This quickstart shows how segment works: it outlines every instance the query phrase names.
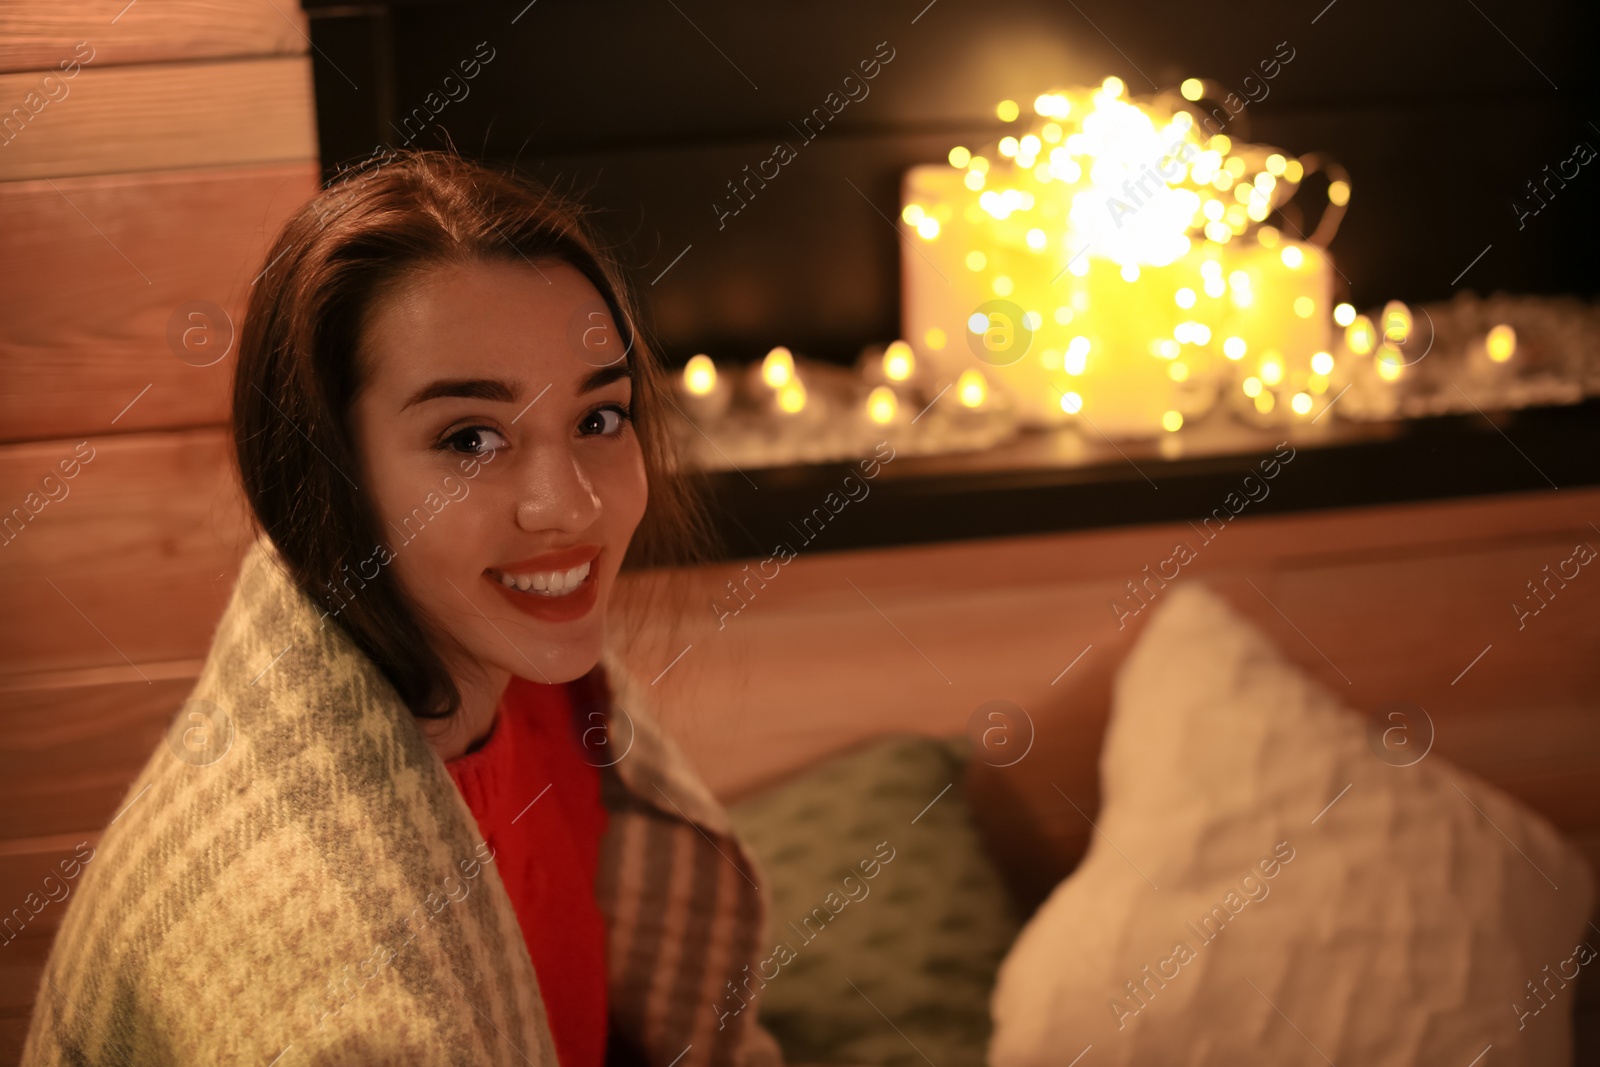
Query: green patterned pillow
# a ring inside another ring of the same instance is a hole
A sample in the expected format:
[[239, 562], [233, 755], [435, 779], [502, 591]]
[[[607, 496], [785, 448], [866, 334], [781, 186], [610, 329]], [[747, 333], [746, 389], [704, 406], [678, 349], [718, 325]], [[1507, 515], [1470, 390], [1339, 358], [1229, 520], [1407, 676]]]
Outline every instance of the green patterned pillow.
[[[963, 780], [969, 746], [965, 738], [893, 737], [850, 752], [729, 808], [736, 830], [762, 866], [771, 899], [763, 957], [747, 987], [760, 992], [760, 1018], [778, 1040], [789, 1062], [955, 1067], [982, 1067], [990, 1031], [989, 1000], [998, 966], [1020, 929], [1000, 876], [984, 853], [964, 795]], [[718, 1011], [741, 1011], [741, 989], [729, 991]]]

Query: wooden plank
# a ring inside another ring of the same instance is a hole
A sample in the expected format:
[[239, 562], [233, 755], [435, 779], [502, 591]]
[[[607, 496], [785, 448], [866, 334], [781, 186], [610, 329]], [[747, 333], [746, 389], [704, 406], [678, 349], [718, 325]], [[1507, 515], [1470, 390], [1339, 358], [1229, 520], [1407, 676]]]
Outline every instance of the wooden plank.
[[[233, 571], [248, 543], [242, 501], [232, 480], [226, 431], [209, 428], [191, 431], [96, 437], [78, 454], [79, 442], [53, 441], [0, 447], [0, 521], [12, 520], [29, 499], [47, 502], [0, 546], [0, 599], [11, 608], [0, 619], [0, 675], [202, 658], [231, 589]], [[89, 459], [78, 464], [75, 477], [63, 478], [59, 464], [81, 454]], [[54, 473], [56, 500], [48, 500], [45, 477]]]
[[[654, 688], [689, 732], [713, 788], [731, 796], [862, 737], [896, 727], [961, 730], [972, 709], [992, 695], [1047, 705], [1070, 699], [1075, 684], [1106, 660], [1120, 660], [1137, 628], [1119, 629], [1108, 605], [1143, 568], [1168, 556], [1176, 540], [1198, 540], [1186, 523], [1165, 526], [801, 557], [785, 565], [720, 632], [711, 602], [741, 570], [715, 567], [685, 602], [701, 604], [674, 635], [652, 626], [635, 641], [639, 675], [652, 679], [691, 641], [696, 647]], [[1298, 662], [1366, 707], [1402, 697], [1459, 709], [1581, 704], [1600, 667], [1584, 650], [1600, 644], [1600, 612], [1576, 596], [1552, 605], [1536, 639], [1518, 642], [1510, 602], [1544, 564], [1566, 556], [1600, 506], [1600, 491], [1590, 490], [1240, 520], [1199, 552], [1181, 580], [1207, 575]], [[1354, 674], [1351, 688], [1277, 611], [1305, 627], [1332, 660]], [[1471, 686], [1449, 684], [1486, 644], [1502, 644], [1476, 665]], [[867, 717], [836, 699], [841, 676], [873, 713]], [[1055, 687], [1050, 680], [1090, 643], [1095, 650]], [[758, 716], [738, 711], [747, 707], [772, 708]], [[1243, 581], [1253, 578], [1270, 602]]]
[[93, 65], [104, 66], [245, 56], [305, 54], [309, 47], [307, 17], [298, 4], [277, 4], [262, 0], [77, 0], [54, 0], [50, 2], [0, 5], [0, 73], [57, 69], [58, 62], [73, 55], [78, 41], [88, 41], [93, 50]]
[[0, 779], [0, 809], [11, 813], [0, 827], [0, 840], [68, 834], [81, 828], [105, 826], [116, 813], [129, 786], [161, 741], [165, 730], [197, 681], [199, 663], [187, 660], [184, 673], [164, 678], [152, 663], [140, 667], [149, 683], [135, 676], [125, 681], [0, 693], [0, 764], [9, 769]]
[[[85, 867], [75, 858], [94, 853], [77, 851], [81, 844], [95, 845], [101, 834], [97, 831], [12, 843], [0, 850], [0, 1018], [24, 1015], [31, 1009], [49, 948]], [[69, 879], [61, 877], [64, 872], [73, 872], [77, 877]], [[2, 925], [7, 916], [12, 919], [9, 928]], [[59, 865], [68, 860], [67, 868]]]
[[[319, 189], [318, 167], [313, 161], [230, 168], [102, 176], [0, 184], [0, 291], [6, 292], [6, 377], [0, 385], [0, 442], [225, 423], [238, 334], [251, 284], [264, 263], [266, 250], [286, 219]], [[232, 346], [222, 359], [189, 340]], [[222, 316], [199, 309], [202, 319], [188, 317], [200, 300], [222, 309]], [[183, 331], [212, 320], [214, 330]]]
[[15, 103], [34, 101], [22, 111], [27, 121], [16, 120], [5, 132], [11, 139], [0, 150], [0, 181], [317, 159], [310, 60], [304, 56], [292, 56], [209, 62], [81, 69], [59, 101], [38, 95], [39, 75], [34, 72], [0, 74], [0, 103], [9, 110]]

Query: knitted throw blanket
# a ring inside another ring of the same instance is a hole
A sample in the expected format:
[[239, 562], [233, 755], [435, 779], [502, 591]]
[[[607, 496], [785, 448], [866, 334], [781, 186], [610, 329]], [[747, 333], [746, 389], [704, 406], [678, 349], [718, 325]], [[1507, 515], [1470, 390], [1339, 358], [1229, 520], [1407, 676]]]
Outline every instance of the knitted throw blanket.
[[[221, 708], [233, 732], [225, 755], [201, 766], [174, 743], [158, 746], [99, 842], [63, 920], [44, 973], [23, 1054], [23, 1064], [248, 1064], [279, 1067], [394, 1064], [557, 1065], [533, 964], [492, 856], [441, 760], [382, 673], [288, 576], [268, 538], [250, 548], [191, 699]], [[777, 1045], [749, 1012], [722, 1018], [715, 1008], [757, 959], [765, 904], [758, 873], [717, 803], [649, 713], [641, 692], [611, 650], [576, 696], [608, 731], [603, 795], [611, 814], [597, 875], [597, 896], [608, 923], [608, 984], [613, 1029], [653, 1067], [783, 1067]]]

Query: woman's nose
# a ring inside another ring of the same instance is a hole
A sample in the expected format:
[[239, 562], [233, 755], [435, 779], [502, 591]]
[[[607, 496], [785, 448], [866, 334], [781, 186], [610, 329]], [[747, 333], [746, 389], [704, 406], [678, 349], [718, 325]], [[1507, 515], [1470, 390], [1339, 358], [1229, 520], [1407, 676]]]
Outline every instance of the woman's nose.
[[525, 454], [527, 466], [520, 479], [521, 495], [517, 503], [516, 518], [519, 527], [527, 531], [557, 530], [575, 534], [590, 528], [599, 516], [602, 502], [594, 490], [593, 480], [580, 458], [570, 449], [558, 446], [539, 446]]

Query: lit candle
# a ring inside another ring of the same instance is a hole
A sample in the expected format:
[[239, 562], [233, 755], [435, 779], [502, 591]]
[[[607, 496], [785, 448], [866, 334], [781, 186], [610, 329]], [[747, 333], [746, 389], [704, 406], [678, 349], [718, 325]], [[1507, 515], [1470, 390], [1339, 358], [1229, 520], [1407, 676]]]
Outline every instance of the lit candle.
[[917, 357], [931, 363], [944, 380], [977, 366], [1013, 399], [1024, 426], [1050, 426], [1078, 416], [1109, 436], [1161, 435], [1204, 412], [1218, 386], [1238, 387], [1269, 356], [1280, 364], [1276, 382], [1253, 407], [1258, 411], [1309, 389], [1312, 356], [1328, 349], [1332, 264], [1319, 245], [1287, 238], [1263, 222], [1295, 193], [1307, 167], [1277, 151], [1202, 134], [1192, 114], [1166, 100], [1134, 102], [1116, 78], [1094, 89], [1044, 93], [1033, 100], [1038, 121], [978, 153], [957, 146], [942, 165], [911, 168], [904, 181], [902, 219], [911, 248], [903, 252], [903, 317]]
[[697, 422], [715, 422], [727, 412], [732, 396], [732, 389], [725, 376], [719, 374], [713, 361], [706, 354], [697, 354], [688, 361], [678, 381], [678, 402], [686, 414]]

